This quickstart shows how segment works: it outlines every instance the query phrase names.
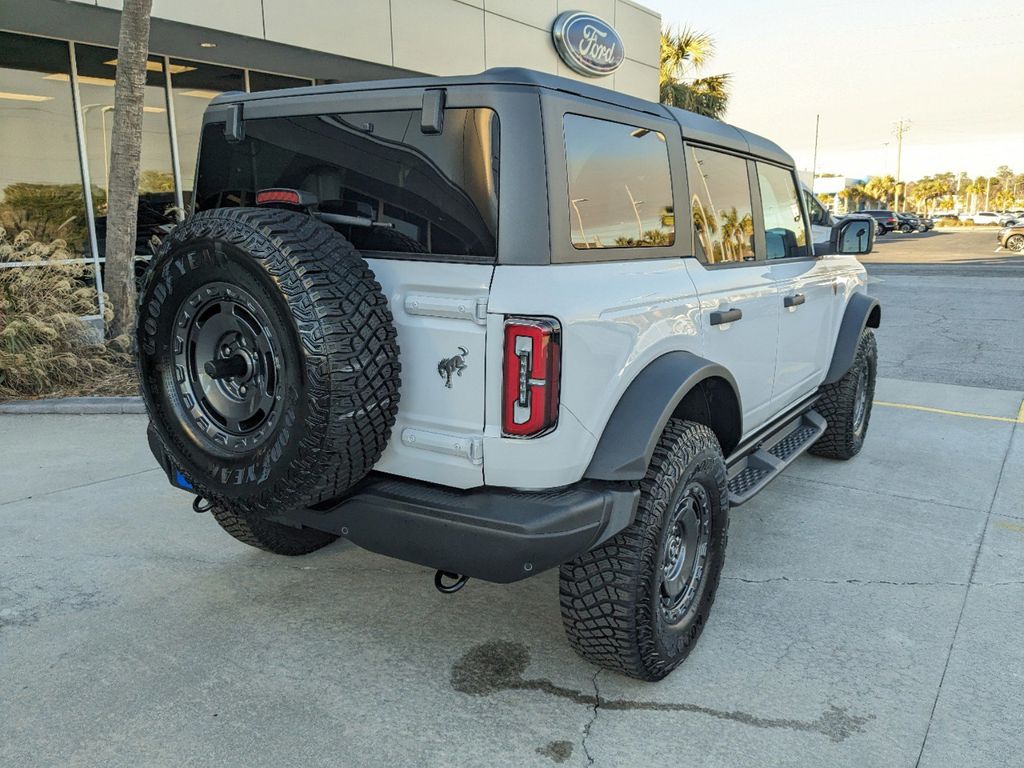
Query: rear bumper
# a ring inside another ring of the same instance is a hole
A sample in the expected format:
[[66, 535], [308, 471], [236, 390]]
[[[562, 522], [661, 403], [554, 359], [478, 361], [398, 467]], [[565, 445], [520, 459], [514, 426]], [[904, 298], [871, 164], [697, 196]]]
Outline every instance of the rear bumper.
[[[565, 562], [589, 550], [624, 529], [634, 520], [640, 490], [625, 482], [584, 481], [565, 487], [540, 491], [522, 491], [490, 487], [462, 490], [373, 472], [351, 495], [327, 509], [298, 508], [271, 518], [283, 524], [318, 529], [339, 535], [370, 551], [435, 568], [493, 582], [506, 583], [520, 580]], [[165, 455], [151, 426], [148, 432], [150, 446], [173, 486], [194, 492], [191, 484]]]
[[628, 526], [634, 518], [639, 491], [627, 484], [585, 481], [565, 488], [530, 492], [496, 488], [461, 490], [383, 475], [370, 477], [358, 491], [327, 510], [297, 509], [274, 519], [278, 522], [333, 532], [368, 550], [418, 564], [502, 584], [520, 580], [567, 561], [587, 551]]

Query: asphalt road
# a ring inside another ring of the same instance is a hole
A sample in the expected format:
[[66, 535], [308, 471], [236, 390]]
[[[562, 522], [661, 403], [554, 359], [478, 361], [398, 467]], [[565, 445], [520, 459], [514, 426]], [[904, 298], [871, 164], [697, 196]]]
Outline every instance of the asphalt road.
[[998, 251], [994, 230], [951, 230], [910, 235], [891, 234], [878, 239], [874, 253], [864, 259], [870, 278], [869, 292], [882, 301], [885, 330], [878, 335], [881, 375], [891, 378], [1018, 390], [1024, 382], [1024, 257]]
[[[1019, 277], [989, 277], [954, 262], [949, 274], [931, 275], [941, 242], [974, 254], [972, 235], [958, 235], [881, 243], [871, 259], [874, 291], [887, 303], [879, 341], [884, 366], [865, 450], [849, 463], [802, 457], [762, 494], [734, 513], [722, 586], [705, 634], [689, 660], [661, 684], [642, 684], [592, 667], [574, 655], [562, 637], [554, 572], [507, 587], [472, 581], [455, 597], [435, 592], [428, 569], [385, 559], [339, 543], [305, 558], [285, 559], [247, 548], [226, 536], [209, 516], [191, 513], [189, 497], [169, 487], [146, 450], [142, 416], [0, 416], [0, 644], [0, 766], [656, 766], [660, 765], [957, 768], [1020, 765], [1024, 742], [1024, 424], [1017, 420], [1024, 394], [1020, 375], [1005, 390], [976, 382], [1012, 380], [1020, 354], [997, 363], [1001, 333], [1021, 333], [1010, 319], [1024, 313], [1024, 293], [1007, 286]], [[1002, 305], [1002, 323], [973, 321], [981, 306]], [[873, 262], [908, 252], [918, 262], [890, 268]], [[961, 283], [976, 300], [957, 295]]]

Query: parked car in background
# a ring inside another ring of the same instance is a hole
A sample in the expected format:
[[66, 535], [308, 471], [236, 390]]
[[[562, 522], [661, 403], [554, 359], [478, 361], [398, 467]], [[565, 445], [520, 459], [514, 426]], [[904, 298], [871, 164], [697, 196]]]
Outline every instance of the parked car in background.
[[1012, 221], [1021, 217], [1022, 213], [1015, 211], [1006, 211], [998, 213], [998, 222], [1000, 226], [1006, 226]]
[[1001, 229], [997, 236], [1000, 246], [1010, 251], [1017, 253], [1024, 253], [1024, 219], [1020, 219], [1016, 225], [1008, 226]]
[[901, 232], [907, 234], [919, 231], [924, 231], [922, 222], [915, 214], [909, 213], [896, 213], [897, 224], [896, 228]]
[[969, 221], [977, 225], [996, 224], [1000, 224], [1000, 215], [997, 213], [989, 211], [982, 211], [974, 214], [973, 215], [961, 216], [961, 221]]
[[869, 209], [858, 211], [853, 213], [870, 216], [876, 220], [880, 226], [877, 234], [883, 235], [893, 231], [898, 228], [898, 221], [894, 212], [890, 210], [880, 209]]
[[840, 223], [854, 218], [865, 219], [869, 219], [873, 221], [875, 225], [875, 234], [876, 238], [884, 234], [888, 231], [881, 222], [874, 218], [865, 214], [864, 212], [855, 212], [841, 216], [837, 216], [833, 217], [834, 223]]
[[931, 217], [927, 216], [918, 216], [918, 221], [920, 226], [919, 231], [926, 232], [934, 228], [935, 224], [935, 219]]
[[935, 213], [931, 216], [933, 223], [937, 223], [941, 221], [960, 221], [958, 214], [951, 212], [943, 212], [939, 213]]

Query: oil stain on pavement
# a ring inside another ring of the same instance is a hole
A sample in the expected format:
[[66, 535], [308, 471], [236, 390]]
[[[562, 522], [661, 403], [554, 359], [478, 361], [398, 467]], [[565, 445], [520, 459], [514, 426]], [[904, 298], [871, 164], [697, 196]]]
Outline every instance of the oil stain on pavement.
[[520, 690], [535, 690], [583, 705], [606, 711], [643, 711], [688, 712], [740, 723], [760, 728], [773, 728], [822, 734], [834, 742], [841, 742], [853, 734], [863, 732], [865, 723], [873, 719], [874, 715], [862, 716], [849, 714], [846, 708], [832, 705], [815, 720], [802, 720], [783, 718], [766, 718], [740, 711], [726, 711], [688, 703], [663, 703], [606, 698], [557, 685], [546, 679], [527, 679], [523, 677], [530, 660], [529, 649], [521, 643], [492, 641], [475, 646], [454, 663], [451, 672], [451, 685], [456, 691], [473, 696], [485, 696], [503, 691]]
[[566, 761], [571, 757], [573, 749], [573, 742], [565, 741], [552, 741], [546, 745], [535, 750], [538, 754], [549, 758], [556, 763], [562, 763]]

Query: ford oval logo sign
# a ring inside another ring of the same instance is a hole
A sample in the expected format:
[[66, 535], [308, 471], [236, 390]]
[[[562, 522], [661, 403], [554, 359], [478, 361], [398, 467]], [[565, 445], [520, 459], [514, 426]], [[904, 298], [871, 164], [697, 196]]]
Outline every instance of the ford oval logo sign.
[[569, 11], [557, 16], [552, 29], [552, 34], [555, 46], [560, 56], [567, 65], [580, 74], [595, 77], [609, 75], [620, 67], [624, 59], [623, 41], [613, 27], [598, 17], [587, 13], [576, 11]]

